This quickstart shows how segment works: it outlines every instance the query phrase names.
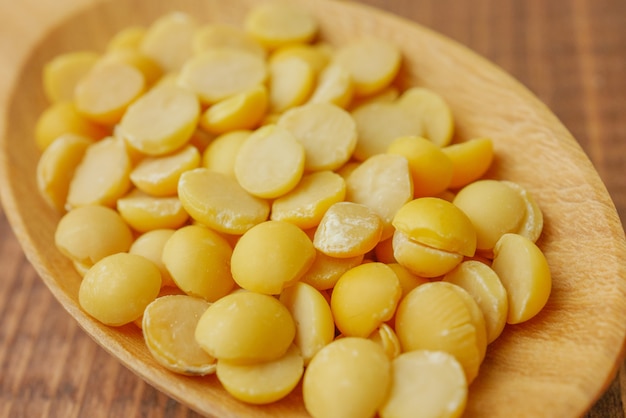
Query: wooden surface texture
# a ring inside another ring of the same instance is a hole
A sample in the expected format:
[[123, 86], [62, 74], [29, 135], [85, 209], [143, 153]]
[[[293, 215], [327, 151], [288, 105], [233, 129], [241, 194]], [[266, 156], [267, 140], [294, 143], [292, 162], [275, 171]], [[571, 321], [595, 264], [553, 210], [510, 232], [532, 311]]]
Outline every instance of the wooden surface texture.
[[[359, 1], [415, 21], [465, 45], [501, 67], [527, 87], [558, 117], [578, 141], [593, 163], [612, 197], [623, 225], [626, 217], [626, 2], [621, 0], [362, 0]], [[0, 418], [33, 417], [194, 417], [198, 415], [145, 383], [92, 341], [53, 297], [26, 259], [4, 215], [0, 211]], [[6, 90], [14, 75], [14, 64], [21, 59], [20, 51], [11, 49], [15, 32], [25, 37], [30, 36], [29, 25], [35, 27], [39, 15], [61, 13], [53, 0], [33, 0], [24, 3], [0, 0], [0, 50], [13, 52], [0, 57], [0, 91]], [[587, 418], [624, 418], [626, 401], [626, 366], [622, 365], [620, 371], [605, 393], [587, 414]], [[15, 8], [27, 6], [33, 21], [16, 20], [14, 16], [23, 16], [25, 12]], [[74, 3], [88, 4], [90, 0], [74, 0]]]

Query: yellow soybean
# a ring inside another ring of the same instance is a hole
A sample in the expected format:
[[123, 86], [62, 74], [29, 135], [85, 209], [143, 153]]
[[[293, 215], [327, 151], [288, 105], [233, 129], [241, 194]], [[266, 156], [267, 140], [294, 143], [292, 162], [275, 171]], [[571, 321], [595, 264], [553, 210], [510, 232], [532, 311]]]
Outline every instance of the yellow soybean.
[[170, 72], [179, 70], [183, 65], [193, 54], [193, 39], [197, 28], [197, 24], [191, 16], [182, 12], [174, 12], [163, 15], [152, 23], [141, 38], [139, 47], [140, 51], [154, 60], [159, 64], [164, 71]]
[[144, 92], [146, 84], [143, 74], [135, 67], [126, 63], [109, 61], [93, 67], [77, 84], [75, 90], [75, 101], [77, 110], [87, 118], [101, 124], [110, 126], [116, 124], [120, 121], [128, 106]]
[[204, 351], [195, 340], [195, 330], [199, 319], [211, 304], [203, 299], [185, 295], [170, 295], [157, 298], [146, 307], [142, 321], [142, 333], [147, 347], [157, 362], [173, 372], [185, 375], [196, 376], [201, 376], [214, 373], [216, 368], [216, 360]]
[[222, 360], [238, 364], [252, 364], [276, 360], [285, 355], [294, 340], [295, 334], [295, 324], [288, 309], [273, 296], [246, 291], [240, 291], [225, 296], [214, 303], [207, 309], [198, 322], [195, 334], [196, 340], [207, 353], [218, 359], [218, 363]]
[[351, 337], [344, 337], [336, 340], [321, 349], [311, 361], [305, 371], [303, 381], [303, 398], [306, 409], [315, 418], [335, 417], [350, 418], [372, 417], [386, 399], [391, 379], [390, 370], [390, 361], [381, 346], [374, 342], [365, 338]]
[[273, 201], [271, 211], [270, 219], [290, 222], [302, 229], [307, 229], [317, 226], [328, 209], [334, 204], [344, 200], [346, 187], [343, 178], [337, 174], [330, 171], [321, 171], [303, 176], [301, 180], [293, 190]]
[[424, 138], [416, 136], [405, 136], [394, 139], [387, 149], [387, 153], [402, 155], [408, 160], [412, 178], [414, 197], [434, 196], [444, 191], [449, 187], [453, 172], [453, 164], [449, 157], [436, 145]]
[[492, 267], [500, 279], [507, 292], [509, 309], [506, 323], [515, 324], [529, 320], [539, 313], [548, 301], [551, 292], [552, 284], [551, 271], [545, 256], [536, 244], [527, 238], [520, 235], [507, 233], [498, 240], [494, 249], [494, 258]]
[[369, 158], [352, 171], [346, 180], [347, 191], [346, 200], [352, 202], [362, 204], [371, 208], [378, 214], [383, 223], [383, 232], [380, 239], [386, 239], [392, 236], [394, 229], [392, 225], [392, 221], [397, 211], [413, 198], [413, 186], [408, 161], [403, 156], [390, 154], [381, 154]]
[[280, 295], [280, 300], [289, 310], [295, 322], [296, 328], [294, 343], [299, 349], [305, 365], [307, 365], [317, 352], [333, 340], [335, 333], [335, 325], [329, 304], [320, 291], [305, 283], [297, 281], [294, 285], [284, 289]]
[[392, 379], [388, 398], [379, 411], [381, 418], [410, 418], [415, 416], [415, 411], [419, 411], [420, 417], [427, 418], [457, 418], [462, 416], [468, 397], [468, 385], [462, 368], [458, 361], [451, 355], [443, 351], [421, 350], [415, 350], [400, 355], [392, 361], [391, 366]]
[[[481, 363], [485, 358], [488, 342], [485, 318], [482, 311], [475, 298], [471, 295], [463, 288], [454, 284], [450, 284], [450, 288], [454, 290], [463, 300], [470, 313], [471, 319], [476, 331], [476, 343], [479, 353], [479, 359]], [[448, 283], [450, 282], [442, 281], [442, 283]]]
[[123, 196], [131, 187], [130, 177], [131, 163], [124, 142], [116, 138], [109, 137], [88, 146], [80, 163], [76, 168], [68, 190], [67, 203], [69, 207], [77, 207], [89, 205], [96, 205], [115, 206], [117, 199]]
[[148, 195], [138, 190], [136, 190], [117, 200], [117, 209], [122, 217], [135, 231], [142, 232], [158, 229], [175, 229], [184, 225], [187, 221], [189, 216], [176, 196], [166, 197], [157, 197]]
[[305, 273], [312, 264], [316, 254], [312, 243], [308, 236], [298, 227], [287, 222], [279, 221], [267, 221], [253, 227], [241, 236], [233, 251], [231, 263], [232, 275], [237, 284], [244, 289], [260, 293], [275, 295], [280, 294], [284, 288], [294, 283]]
[[471, 220], [466, 214], [453, 204], [443, 199], [432, 197], [424, 197], [412, 200], [398, 210], [393, 219], [393, 224], [397, 230], [405, 234], [409, 239], [433, 248], [468, 256], [473, 256], [476, 248], [477, 235]]
[[172, 83], [160, 83], [138, 99], [128, 108], [121, 121], [119, 129], [124, 139], [134, 148], [147, 155], [156, 156], [170, 153], [185, 145], [194, 132], [200, 112], [200, 106], [197, 98], [193, 93]]
[[202, 166], [211, 170], [219, 172], [230, 176], [235, 177], [234, 167], [236, 158], [240, 147], [251, 133], [249, 130], [235, 130], [218, 136], [213, 141], [209, 143], [202, 155]]
[[401, 60], [401, 55], [399, 49], [393, 44], [380, 38], [364, 37], [364, 38], [353, 40], [339, 47], [336, 52], [333, 59], [334, 61], [348, 70], [352, 76], [355, 88], [355, 93], [359, 96], [365, 96], [373, 94], [382, 90], [389, 85], [396, 75], [399, 69]]
[[76, 51], [57, 55], [44, 65], [43, 72], [43, 85], [44, 91], [49, 102], [53, 103], [57, 102], [70, 101], [74, 99], [74, 91], [77, 84], [89, 71], [99, 59], [99, 54], [92, 51]]
[[73, 101], [64, 101], [52, 104], [41, 113], [35, 124], [35, 141], [39, 149], [42, 151], [48, 147], [58, 137], [69, 133], [87, 137], [98, 141], [107, 135], [107, 131], [102, 127], [87, 119], [77, 111]]
[[262, 405], [278, 401], [291, 393], [300, 381], [304, 371], [303, 359], [297, 347], [292, 345], [283, 356], [275, 360], [250, 364], [238, 364], [222, 359], [217, 362], [217, 377], [227, 392], [237, 399], [251, 404]]
[[181, 70], [177, 81], [185, 87], [196, 93], [202, 102], [208, 105], [216, 103], [233, 95], [247, 91], [263, 83], [267, 77], [267, 67], [264, 59], [255, 54], [238, 49], [228, 48], [209, 49], [195, 56], [187, 61]]
[[200, 155], [196, 147], [191, 145], [187, 145], [170, 154], [156, 157], [146, 157], [139, 162], [130, 173], [130, 180], [140, 190], [150, 195], [157, 196], [175, 196], [177, 193], [178, 182], [182, 173], [197, 168], [200, 163]]
[[353, 97], [354, 88], [351, 76], [347, 69], [339, 65], [334, 64], [330, 64], [322, 70], [318, 78], [317, 83], [313, 91], [309, 100], [310, 103], [330, 103], [343, 108], [347, 107]]
[[252, 195], [263, 198], [276, 198], [292, 190], [299, 182], [304, 172], [305, 156], [305, 149], [290, 131], [277, 125], [269, 125], [258, 129], [249, 136], [241, 146], [235, 162], [235, 177], [242, 187]]
[[404, 136], [417, 136], [421, 134], [422, 130], [421, 124], [418, 119], [411, 117], [410, 113], [403, 107], [394, 102], [378, 101], [374, 101], [362, 105], [354, 109], [351, 113], [356, 123], [359, 140], [353, 157], [361, 162], [375, 155], [387, 152], [390, 145], [395, 139]]
[[275, 58], [269, 61], [269, 94], [270, 110], [275, 113], [281, 113], [290, 108], [303, 104], [310, 95], [314, 86], [315, 76], [314, 70], [309, 62], [297, 56], [286, 56], [282, 58]]
[[217, 233], [205, 227], [198, 225], [190, 225], [178, 229], [168, 240], [164, 246], [162, 255], [163, 263], [171, 275], [173, 280], [179, 288], [189, 295], [203, 298], [210, 302], [214, 302], [230, 292], [234, 285], [230, 269], [230, 259], [233, 251], [227, 241]]
[[534, 242], [536, 242], [539, 238], [543, 229], [543, 214], [534, 197], [523, 187], [520, 184], [510, 181], [503, 180], [502, 182], [516, 191], [521, 197], [525, 204], [526, 209], [524, 218], [521, 226], [516, 232]]
[[468, 382], [472, 382], [478, 373], [484, 351], [479, 347], [477, 325], [474, 321], [472, 314], [464, 299], [452, 284], [444, 282], [431, 282], [419, 286], [414, 289], [402, 299], [397, 308], [395, 326], [397, 334], [404, 352], [423, 349], [428, 350], [441, 350], [453, 355], [462, 365]]
[[487, 138], [475, 138], [467, 141], [446, 146], [441, 149], [448, 157], [452, 161], [453, 169], [452, 179], [450, 181], [450, 188], [457, 189], [481, 178], [487, 171], [491, 165], [494, 156], [493, 143], [491, 139]]
[[391, 319], [402, 294], [402, 290], [398, 279], [394, 271], [383, 263], [374, 262], [360, 265], [351, 269], [342, 275], [334, 287], [331, 297], [331, 307], [336, 326], [343, 335], [366, 338], [385, 321]]
[[257, 127], [262, 119], [268, 106], [268, 94], [265, 86], [260, 85], [226, 98], [214, 104], [205, 111], [199, 121], [200, 126], [211, 133], [220, 134], [235, 130], [240, 130], [251, 129]]
[[350, 202], [339, 202], [331, 206], [324, 215], [315, 233], [313, 242], [316, 249], [332, 257], [349, 258], [362, 255], [373, 249], [379, 241], [382, 233], [382, 223], [378, 215], [367, 206]]
[[491, 251], [499, 238], [506, 233], [517, 232], [521, 227], [526, 215], [526, 204], [520, 193], [506, 184], [498, 180], [485, 179], [476, 181], [462, 188], [456, 195], [453, 201], [454, 205], [459, 208], [468, 216], [475, 228], [477, 237], [476, 247], [481, 250]]
[[78, 297], [80, 306], [90, 315], [104, 324], [112, 326], [120, 326], [132, 322], [141, 316], [146, 308], [157, 296], [161, 287], [161, 279], [159, 270], [152, 262], [141, 256], [122, 252], [105, 257], [94, 264], [84, 276], [79, 288]]
[[485, 319], [488, 343], [493, 342], [502, 332], [505, 326], [508, 312], [508, 304], [507, 293], [500, 279], [493, 269], [486, 264], [475, 260], [466, 260], [444, 276], [444, 280], [454, 284], [463, 288], [475, 299], [482, 311]]
[[130, 48], [120, 48], [108, 52], [102, 57], [98, 65], [110, 63], [123, 63], [133, 67], [140, 71], [144, 78], [146, 86], [149, 87], [159, 80], [163, 75], [163, 71], [159, 65], [154, 60], [142, 53], [138, 49]]
[[91, 139], [81, 136], [73, 134], [66, 134], [59, 137], [51, 143], [49, 147], [45, 149], [38, 161], [37, 168], [37, 186], [39, 192], [49, 205], [60, 212], [64, 212], [70, 184], [76, 168], [80, 163], [87, 149], [93, 142]]
[[406, 108], [412, 118], [416, 118], [421, 123], [423, 136], [439, 147], [443, 147], [447, 145], [451, 142], [454, 131], [454, 122], [452, 113], [444, 98], [432, 90], [422, 87], [413, 87], [405, 91], [399, 99], [398, 103], [402, 106]]
[[463, 255], [456, 252], [452, 252], [435, 248], [410, 239], [406, 234], [399, 230], [394, 233], [392, 240], [392, 244], [394, 253], [394, 259], [413, 274], [421, 277], [430, 278], [435, 278], [447, 273], [458, 265], [463, 259]]
[[340, 167], [349, 160], [357, 144], [357, 136], [356, 125], [348, 112], [335, 105], [326, 103], [316, 103], [300, 106], [288, 111], [280, 117], [277, 124], [293, 133], [296, 139], [303, 145], [306, 157], [305, 162], [305, 171], [334, 170]]
[[60, 220], [55, 231], [55, 244], [60, 251], [70, 259], [88, 266], [92, 265], [104, 257], [120, 252], [125, 252], [130, 248], [133, 239], [131, 230], [117, 212], [108, 207], [93, 205], [82, 207], [68, 211]]
[[243, 189], [235, 179], [224, 174], [204, 168], [199, 168], [183, 173], [180, 178], [178, 190], [179, 198], [185, 209], [193, 219], [222, 233], [240, 235], [255, 225], [267, 220], [269, 216], [270, 206], [267, 201], [253, 196]]
[[318, 28], [316, 19], [305, 9], [299, 6], [286, 2], [280, 2], [274, 1], [257, 6], [249, 11], [245, 19], [244, 24], [246, 32], [267, 48], [272, 49], [291, 44], [298, 43], [305, 43], [309, 41], [316, 35]]

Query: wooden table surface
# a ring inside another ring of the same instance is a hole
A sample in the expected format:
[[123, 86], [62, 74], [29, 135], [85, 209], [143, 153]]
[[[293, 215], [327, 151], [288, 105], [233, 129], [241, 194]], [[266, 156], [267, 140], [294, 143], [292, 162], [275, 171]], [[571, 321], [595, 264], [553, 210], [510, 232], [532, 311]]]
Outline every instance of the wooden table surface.
[[[621, 0], [362, 0], [360, 1], [418, 22], [464, 44], [502, 67], [533, 91], [561, 120], [579, 142], [594, 164], [614, 201], [623, 223], [626, 217], [626, 2]], [[198, 415], [155, 390], [119, 364], [84, 333], [54, 299], [25, 258], [2, 212], [0, 212], [0, 418], [33, 417], [193, 417]], [[626, 367], [622, 365], [620, 372], [607, 391], [587, 414], [588, 418], [624, 418], [626, 401]], [[35, 23], [38, 15], [55, 12], [54, 0], [32, 0], [23, 3], [0, 0], [0, 50], [9, 50], [16, 8], [28, 6]], [[0, 55], [0, 92], [13, 77], [20, 51], [13, 51], [14, 57]], [[88, 3], [92, 0], [71, 0], [77, 3]], [[22, 36], [28, 36], [27, 27]]]

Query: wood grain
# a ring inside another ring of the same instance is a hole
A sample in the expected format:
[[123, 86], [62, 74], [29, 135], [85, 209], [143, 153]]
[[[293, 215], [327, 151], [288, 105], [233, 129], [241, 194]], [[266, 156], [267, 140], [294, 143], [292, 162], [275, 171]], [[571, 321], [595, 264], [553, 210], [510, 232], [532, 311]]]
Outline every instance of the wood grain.
[[[411, 1], [370, 1], [364, 2], [421, 23], [461, 42], [502, 67], [534, 92], [563, 122], [590, 157], [605, 184], [622, 219], [626, 216], [626, 192], [624, 172], [626, 120], [618, 117], [626, 112], [626, 89], [624, 78], [626, 50], [626, 34], [623, 30], [626, 6], [622, 1], [575, 0], [571, 2], [531, 0], [523, 2], [512, 0], [478, 0], [470, 3], [447, 0]], [[54, 299], [25, 258], [3, 215], [0, 227], [0, 417], [66, 416], [71, 417], [127, 416], [182, 417], [196, 414], [147, 385], [95, 344], [76, 324]], [[22, 56], [14, 37], [19, 35], [22, 42], [34, 41], [38, 20], [63, 17], [65, 12], [50, 0], [22, 3], [32, 18], [26, 22], [15, 17], [21, 12], [6, 0], [0, 0], [0, 61], [0, 91], [5, 91], [13, 79], [15, 68], [10, 64], [21, 61]], [[626, 380], [622, 366], [622, 374], [612, 382], [605, 394], [588, 413], [587, 417], [624, 417], [622, 388]], [[580, 226], [593, 230], [593, 224]], [[89, 4], [87, 0], [76, 0], [81, 4]]]

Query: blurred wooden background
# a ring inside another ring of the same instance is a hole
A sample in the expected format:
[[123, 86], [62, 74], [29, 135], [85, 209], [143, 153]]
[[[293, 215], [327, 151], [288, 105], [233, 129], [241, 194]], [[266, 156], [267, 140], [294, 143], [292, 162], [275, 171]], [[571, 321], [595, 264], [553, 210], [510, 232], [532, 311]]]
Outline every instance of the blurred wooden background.
[[[594, 164], [605, 183], [623, 222], [626, 218], [626, 27], [626, 1], [619, 0], [360, 0], [365, 3], [405, 17], [435, 30], [465, 45], [499, 65], [533, 91], [561, 120], [579, 142]], [[195, 413], [158, 392], [119, 364], [82, 332], [55, 300], [26, 260], [4, 216], [0, 211], [0, 418], [31, 417], [196, 417]], [[622, 364], [621, 372], [598, 403], [588, 413], [587, 418], [624, 418], [626, 370]], [[12, 42], [8, 39], [11, 11], [16, 3], [0, 0], [0, 14], [5, 30], [0, 29], [0, 43]], [[0, 65], [0, 83], [6, 82], [11, 63], [3, 61]], [[53, 0], [39, 0], [48, 7], [33, 9], [32, 14], [54, 11]]]

